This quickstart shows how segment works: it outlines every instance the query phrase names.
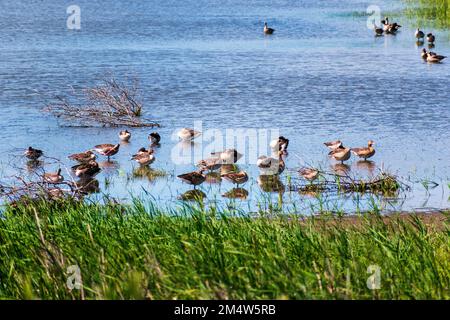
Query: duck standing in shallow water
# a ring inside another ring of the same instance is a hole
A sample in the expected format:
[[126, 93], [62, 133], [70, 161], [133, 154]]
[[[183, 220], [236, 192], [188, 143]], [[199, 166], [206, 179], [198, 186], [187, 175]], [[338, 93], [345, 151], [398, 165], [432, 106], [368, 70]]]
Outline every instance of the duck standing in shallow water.
[[267, 22], [264, 22], [264, 30], [263, 28], [264, 34], [270, 35], [274, 33], [275, 29], [268, 27], [268, 26]]
[[330, 152], [329, 155], [334, 159], [341, 162], [342, 164], [349, 159], [351, 155], [350, 150], [350, 148], [347, 148], [341, 145], [341, 146]]
[[102, 155], [107, 157], [108, 162], [110, 162], [110, 157], [114, 155], [119, 151], [120, 145], [121, 144], [112, 145], [114, 144], [101, 144], [96, 146], [95, 145], [94, 149], [96, 152]]
[[434, 45], [435, 40], [435, 36], [431, 33], [428, 33], [427, 36], [427, 40], [429, 44]]
[[98, 174], [101, 170], [98, 164], [95, 160], [92, 160], [86, 163], [82, 163], [78, 165], [72, 167], [72, 169], [77, 177], [87, 178], [91, 178]]
[[220, 169], [223, 163], [221, 159], [219, 158], [207, 158], [209, 159], [200, 160], [197, 164], [197, 166], [204, 170], [213, 171]]
[[299, 170], [299, 174], [305, 179], [309, 181], [313, 181], [317, 179], [319, 175], [319, 170], [312, 168], [302, 168]]
[[238, 172], [232, 172], [226, 173], [221, 175], [221, 177], [230, 182], [237, 185], [242, 184], [248, 181], [248, 176], [246, 172], [245, 171], [242, 171]]
[[71, 156], [68, 156], [69, 159], [81, 163], [90, 162], [88, 161], [94, 160], [96, 159], [96, 155], [90, 150], [88, 150], [88, 151], [80, 153], [69, 155]]
[[285, 163], [282, 158], [283, 152], [279, 150], [278, 155], [279, 155], [278, 159], [272, 158], [273, 157], [261, 156], [259, 157], [256, 164], [260, 170], [262, 176], [263, 175], [272, 175], [281, 174], [285, 169]]
[[36, 160], [43, 155], [43, 151], [38, 149], [35, 149], [30, 146], [29, 146], [27, 150], [24, 153], [24, 154], [28, 159], [32, 160]]
[[124, 142], [129, 142], [129, 141], [131, 137], [131, 133], [129, 131], [125, 130], [124, 131], [120, 131], [119, 134], [119, 139]]
[[44, 181], [48, 183], [56, 184], [61, 183], [64, 181], [64, 177], [61, 174], [61, 169], [59, 168], [57, 172], [51, 173], [45, 173], [43, 176]]
[[233, 164], [237, 162], [243, 155], [240, 153], [235, 149], [226, 149], [226, 150], [218, 152], [212, 152], [211, 155], [216, 158], [219, 158], [222, 162], [224, 164]]
[[269, 144], [273, 151], [278, 152], [278, 151], [282, 151], [285, 153], [287, 153], [287, 148], [289, 144], [289, 139], [285, 138], [284, 136], [281, 136], [277, 139], [275, 139], [270, 142], [270, 144]]
[[339, 140], [334, 140], [336, 141], [325, 142], [324, 145], [330, 149], [332, 151], [342, 146], [342, 142]]
[[375, 154], [375, 149], [373, 148], [374, 142], [371, 140], [369, 140], [368, 143], [368, 147], [356, 148], [351, 148], [351, 152], [357, 156], [366, 160], [371, 157]]
[[201, 132], [197, 131], [193, 129], [187, 128], [182, 128], [178, 133], [178, 137], [183, 141], [190, 141], [196, 138], [201, 135]]
[[206, 180], [206, 176], [203, 174], [203, 170], [201, 168], [200, 170], [187, 173], [179, 175], [176, 177], [178, 178], [183, 181], [183, 182], [194, 186], [194, 188], [202, 183]]
[[133, 155], [131, 159], [134, 160], [142, 166], [146, 166], [149, 165], [155, 161], [155, 156], [152, 154], [154, 153], [152, 149], [148, 150], [144, 149], [146, 148], [142, 148], [138, 150], [137, 154]]

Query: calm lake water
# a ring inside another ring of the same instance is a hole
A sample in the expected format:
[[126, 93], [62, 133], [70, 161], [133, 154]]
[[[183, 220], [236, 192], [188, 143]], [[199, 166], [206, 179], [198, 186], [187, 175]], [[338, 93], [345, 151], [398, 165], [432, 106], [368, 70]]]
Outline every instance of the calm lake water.
[[[57, 95], [69, 95], [72, 90], [95, 85], [105, 74], [112, 73], [119, 79], [131, 76], [139, 77], [146, 116], [161, 122], [161, 147], [156, 150], [157, 159], [152, 168], [165, 170], [169, 175], [152, 181], [131, 178], [135, 166], [129, 156], [142, 146], [148, 146], [147, 135], [154, 130], [144, 128], [131, 130], [133, 137], [113, 159], [115, 164], [97, 176], [101, 191], [95, 198], [107, 194], [126, 201], [132, 194], [170, 206], [179, 204], [178, 196], [192, 188], [175, 179], [176, 175], [194, 170], [194, 164], [175, 164], [172, 154], [178, 140], [171, 138], [175, 129], [194, 126], [194, 121], [202, 121], [202, 131], [213, 129], [275, 129], [290, 139], [287, 169], [280, 177], [282, 185], [299, 179], [295, 169], [305, 163], [332, 172], [335, 162], [329, 160], [323, 142], [339, 138], [348, 146], [365, 146], [370, 138], [376, 141], [372, 166], [361, 164], [354, 156], [347, 162], [352, 175], [366, 177], [377, 173], [377, 168], [382, 167], [397, 175], [412, 188], [398, 199], [374, 199], [386, 211], [449, 207], [450, 157], [450, 60], [436, 66], [422, 62], [414, 37], [415, 24], [399, 15], [394, 19], [404, 26], [397, 35], [375, 38], [366, 25], [366, 9], [374, 1], [247, 1], [227, 0], [143, 1], [19, 1], [1, 0], [0, 5], [0, 121], [4, 140], [0, 146], [3, 179], [13, 174], [10, 163], [25, 167], [26, 160], [19, 156], [28, 145], [45, 150], [47, 156], [62, 159], [68, 167], [67, 155], [88, 149], [99, 143], [118, 143], [118, 129], [61, 127], [57, 120], [41, 109]], [[250, 180], [243, 186], [249, 193], [247, 200], [227, 200], [221, 195], [234, 187], [230, 182], [205, 183], [198, 188], [207, 194], [206, 201], [256, 210], [262, 199], [284, 204], [285, 208], [305, 213], [319, 210], [320, 200], [293, 192], [265, 192], [258, 184], [258, 171], [255, 165], [244, 162], [239, 166], [250, 174]], [[368, 196], [325, 194], [322, 209], [354, 211], [372, 208]], [[81, 31], [68, 30], [66, 7], [76, 3], [81, 9]], [[450, 56], [449, 30], [432, 30], [437, 34], [436, 52]], [[402, 3], [394, 1], [376, 1], [383, 12], [401, 12]], [[273, 36], [264, 36], [261, 31], [264, 21], [277, 30]], [[422, 181], [434, 181], [440, 185], [427, 191]], [[195, 147], [200, 153], [208, 144], [199, 140]], [[56, 170], [57, 166], [49, 162], [45, 168], [49, 171]]]

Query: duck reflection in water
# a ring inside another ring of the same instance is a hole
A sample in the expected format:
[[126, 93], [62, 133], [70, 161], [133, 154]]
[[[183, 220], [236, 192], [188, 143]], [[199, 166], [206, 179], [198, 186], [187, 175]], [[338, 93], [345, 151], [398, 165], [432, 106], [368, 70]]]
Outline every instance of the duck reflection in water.
[[99, 182], [97, 179], [93, 178], [82, 178], [76, 182], [75, 183], [76, 186], [82, 193], [91, 194], [100, 192]]
[[205, 182], [211, 184], [217, 184], [221, 183], [222, 179], [220, 173], [218, 172], [209, 172], [205, 174], [205, 178], [206, 178]]
[[190, 190], [182, 194], [178, 197], [180, 200], [187, 201], [193, 201], [202, 202], [205, 197], [206, 199], [206, 195], [203, 191], [196, 189], [192, 189], [194, 190]]
[[374, 161], [368, 160], [360, 160], [356, 162], [356, 166], [358, 170], [365, 170], [371, 175], [373, 175], [376, 168], [376, 165]]
[[44, 162], [40, 160], [28, 160], [26, 164], [26, 168], [28, 172], [32, 172], [39, 168], [41, 168], [44, 164]]
[[265, 192], [278, 192], [282, 193], [285, 191], [285, 187], [281, 180], [280, 180], [278, 175], [260, 175], [257, 180], [257, 182], [261, 189]]
[[248, 197], [249, 193], [246, 189], [236, 187], [223, 194], [222, 196], [226, 198], [235, 199], [245, 199]]
[[240, 171], [238, 166], [234, 164], [223, 164], [220, 169], [220, 174], [223, 175], [230, 173], [235, 173]]
[[159, 178], [166, 176], [165, 172], [160, 170], [156, 170], [148, 166], [140, 166], [133, 169], [132, 175], [133, 179], [145, 179], [149, 181], [153, 181]]
[[331, 165], [331, 168], [334, 173], [339, 175], [343, 175], [345, 176], [349, 174], [351, 170], [350, 166], [346, 164], [341, 163], [338, 163]]

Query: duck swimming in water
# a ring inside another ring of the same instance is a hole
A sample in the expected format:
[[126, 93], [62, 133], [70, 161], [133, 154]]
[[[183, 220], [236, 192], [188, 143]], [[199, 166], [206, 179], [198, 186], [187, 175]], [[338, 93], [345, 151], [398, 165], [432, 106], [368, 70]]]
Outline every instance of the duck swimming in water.
[[268, 27], [268, 26], [267, 22], [264, 22], [264, 30], [263, 28], [264, 34], [266, 34], [270, 35], [274, 33], [275, 29]]
[[43, 155], [43, 151], [38, 149], [35, 149], [30, 146], [29, 146], [27, 150], [24, 153], [24, 154], [28, 159], [32, 160], [36, 160]]
[[119, 134], [119, 139], [124, 142], [128, 142], [129, 141], [131, 137], [131, 133], [129, 131], [125, 130], [124, 131], [120, 131]]

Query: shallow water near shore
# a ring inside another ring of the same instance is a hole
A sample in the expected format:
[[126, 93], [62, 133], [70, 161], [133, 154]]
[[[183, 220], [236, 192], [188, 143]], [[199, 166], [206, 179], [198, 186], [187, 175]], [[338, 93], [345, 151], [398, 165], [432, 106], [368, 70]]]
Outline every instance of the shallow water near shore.
[[[381, 167], [396, 175], [412, 189], [400, 193], [399, 199], [375, 197], [376, 205], [386, 212], [396, 210], [426, 210], [450, 207], [450, 147], [449, 140], [450, 118], [450, 61], [434, 65], [422, 62], [413, 34], [417, 25], [400, 15], [394, 17], [403, 27], [397, 35], [377, 38], [367, 29], [365, 12], [371, 2], [354, 0], [334, 2], [326, 1], [297, 1], [293, 3], [282, 1], [242, 3], [238, 1], [187, 1], [134, 1], [129, 3], [105, 1], [96, 2], [76, 1], [81, 9], [81, 31], [66, 30], [66, 7], [72, 3], [64, 1], [59, 3], [2, 1], [0, 56], [0, 119], [4, 139], [0, 147], [1, 176], [7, 177], [13, 174], [10, 163], [24, 168], [27, 161], [19, 156], [28, 145], [44, 150], [47, 156], [60, 159], [70, 166], [67, 155], [86, 150], [100, 143], [118, 143], [118, 128], [77, 128], [59, 125], [64, 123], [41, 110], [56, 95], [69, 95], [72, 90], [95, 85], [108, 72], [119, 78], [135, 76], [140, 80], [145, 115], [161, 123], [161, 146], [156, 149], [156, 160], [152, 168], [166, 171], [168, 175], [149, 181], [129, 158], [141, 147], [149, 145], [147, 135], [154, 130], [146, 128], [130, 129], [133, 135], [130, 143], [122, 145], [119, 153], [113, 157], [113, 165], [102, 163], [104, 170], [97, 176], [101, 193], [90, 196], [94, 198], [107, 194], [120, 200], [129, 201], [132, 194], [169, 206], [179, 205], [178, 196], [193, 188], [176, 180], [176, 175], [194, 170], [194, 164], [175, 164], [172, 152], [179, 142], [171, 137], [176, 129], [194, 126], [194, 121], [201, 121], [203, 132], [213, 129], [275, 129], [290, 139], [287, 169], [279, 178], [285, 192], [269, 192], [258, 184], [259, 173], [255, 165], [243, 162], [238, 166], [249, 173], [250, 179], [243, 187], [249, 192], [245, 200], [231, 200], [221, 196], [235, 187], [230, 182], [204, 183], [198, 188], [206, 194], [206, 202], [256, 211], [272, 202], [294, 212], [341, 211], [350, 212], [369, 210], [375, 205], [370, 194], [323, 194], [320, 198], [289, 191], [289, 184], [298, 179], [297, 167], [306, 164], [331, 172], [344, 169], [359, 177], [374, 176]], [[376, 154], [370, 163], [362, 163], [353, 156], [344, 168], [329, 160], [323, 142], [338, 138], [351, 147], [365, 146], [370, 138], [375, 141]], [[437, 34], [435, 52], [450, 56], [449, 30], [429, 30]], [[383, 12], [401, 12], [402, 3], [395, 1], [377, 1]], [[270, 38], [261, 34], [264, 20], [277, 30]], [[200, 139], [194, 147], [201, 150], [209, 145]], [[47, 160], [47, 171], [56, 170], [56, 165]]]

